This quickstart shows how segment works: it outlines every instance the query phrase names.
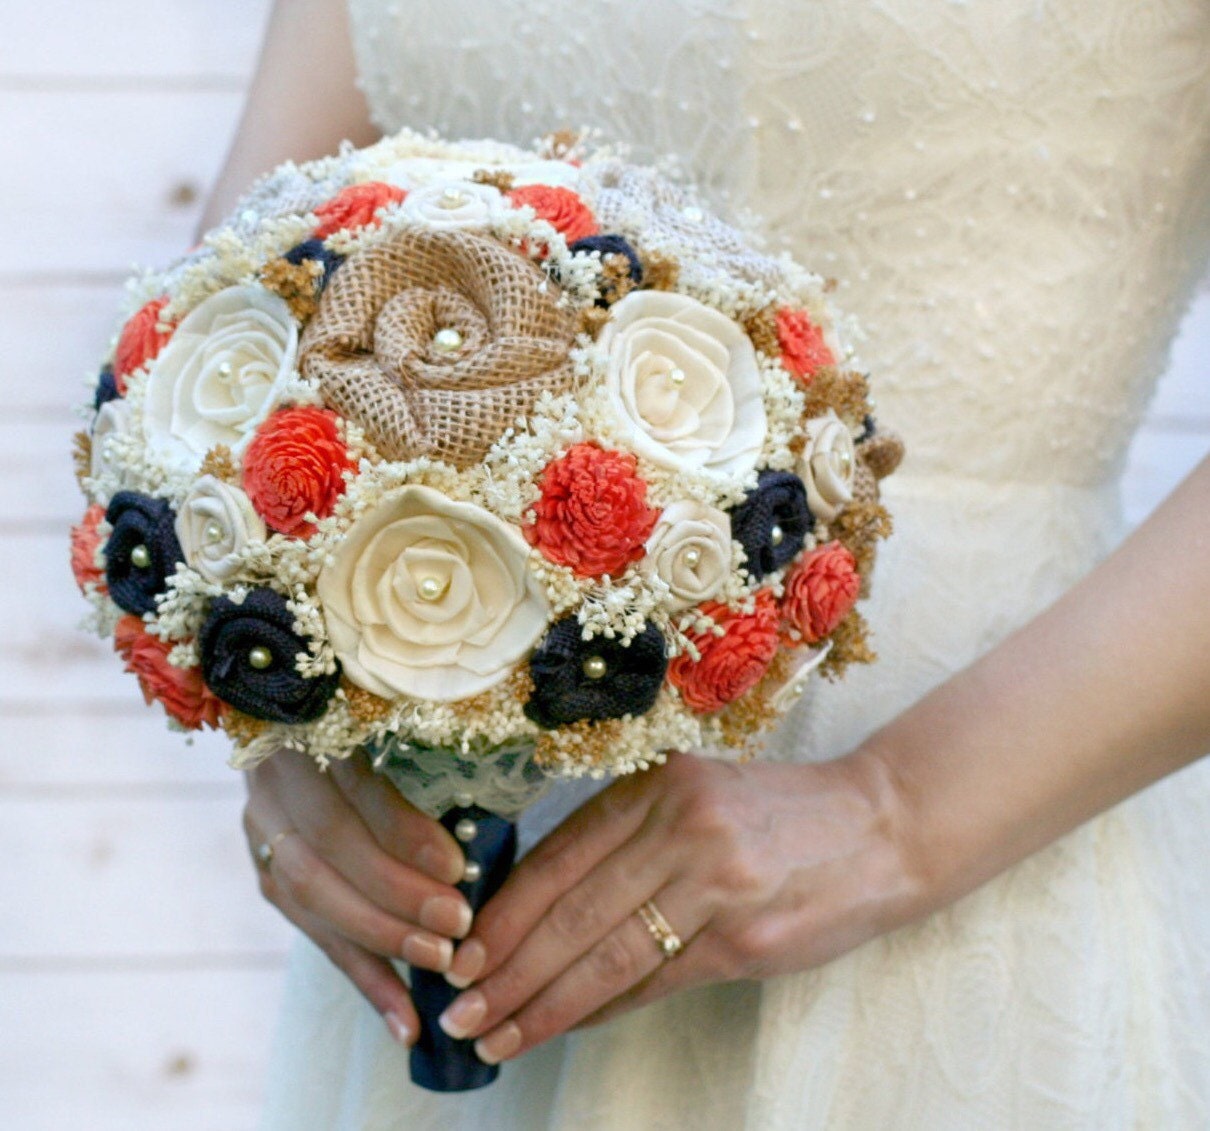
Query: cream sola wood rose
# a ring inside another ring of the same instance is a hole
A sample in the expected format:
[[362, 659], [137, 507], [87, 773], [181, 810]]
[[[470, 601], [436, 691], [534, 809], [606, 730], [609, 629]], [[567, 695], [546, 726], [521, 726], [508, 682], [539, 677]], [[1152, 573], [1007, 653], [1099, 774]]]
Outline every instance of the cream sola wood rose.
[[521, 657], [527, 654], [548, 624], [549, 606], [542, 589], [527, 565], [528, 548], [518, 532], [478, 506], [452, 501], [429, 487], [405, 486], [385, 495], [377, 507], [360, 516], [319, 577], [317, 587], [333, 648], [350, 678], [360, 687], [389, 699], [401, 696], [439, 702], [467, 698], [502, 681]]
[[[533, 153], [490, 142], [452, 144], [403, 132], [374, 146], [269, 174], [202, 245], [168, 270], [133, 281], [129, 314], [102, 366], [76, 447], [85, 507], [72, 536], [72, 566], [97, 629], [177, 728], [222, 727], [244, 767], [288, 745], [324, 764], [364, 749], [413, 802], [447, 822], [468, 847], [465, 893], [477, 907], [507, 870], [510, 819], [555, 778], [640, 771], [674, 748], [733, 758], [776, 724], [816, 679], [873, 657], [857, 605], [890, 522], [877, 485], [902, 457], [902, 445], [875, 425], [867, 384], [819, 277], [785, 259], [771, 259], [656, 171], [557, 143]], [[492, 1074], [428, 1023], [412, 1071], [425, 1086], [458, 1089], [485, 1082]], [[453, 990], [415, 970], [412, 989], [433, 1017]]]

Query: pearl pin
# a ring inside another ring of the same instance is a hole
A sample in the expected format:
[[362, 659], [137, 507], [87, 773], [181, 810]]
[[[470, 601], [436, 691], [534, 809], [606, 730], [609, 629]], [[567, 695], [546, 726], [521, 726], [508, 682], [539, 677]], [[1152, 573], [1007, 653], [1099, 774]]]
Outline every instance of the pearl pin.
[[219, 376], [225, 379], [231, 377], [234, 371], [232, 364], [229, 362], [223, 361], [218, 367], [218, 372]]
[[785, 536], [784, 532], [780, 526], [775, 524], [770, 531], [770, 542], [773, 547], [778, 547], [784, 542]]
[[474, 803], [474, 798], [472, 794], [468, 792], [456, 792], [453, 797], [454, 803], [458, 808], [470, 808]]
[[427, 602], [433, 602], [440, 598], [446, 588], [438, 577], [424, 577], [417, 588], [421, 599]]
[[148, 568], [151, 564], [151, 555], [147, 546], [143, 544], [138, 544], [132, 548], [130, 555], [131, 563], [137, 568], [143, 569]]
[[457, 840], [464, 843], [468, 843], [474, 840], [477, 835], [478, 827], [476, 822], [468, 818], [463, 818], [456, 823], [454, 833]]
[[208, 544], [213, 545], [222, 541], [225, 533], [223, 527], [216, 521], [210, 521], [204, 528], [203, 533], [204, 541]]
[[482, 876], [482, 867], [477, 861], [469, 860], [464, 864], [463, 882], [470, 884], [478, 882]]
[[686, 379], [686, 375], [683, 369], [676, 367], [669, 372], [668, 377], [671, 384], [678, 387], [683, 385]]
[[433, 339], [433, 345], [441, 352], [453, 352], [461, 348], [464, 342], [464, 338], [460, 331], [453, 328], [448, 327], [438, 330]]
[[704, 211], [699, 207], [691, 205], [686, 207], [682, 211], [682, 215], [684, 219], [691, 223], [700, 223], [704, 218]]
[[683, 552], [682, 559], [688, 568], [694, 568], [701, 562], [701, 551], [696, 548], [692, 547], [687, 549]]
[[599, 656], [593, 656], [588, 658], [583, 662], [582, 669], [586, 677], [593, 680], [598, 680], [604, 677], [607, 671], [607, 665], [604, 659]]
[[264, 670], [271, 666], [273, 660], [272, 655], [268, 648], [261, 646], [251, 648], [248, 654], [248, 662], [251, 667], [256, 670]]
[[439, 203], [441, 208], [448, 209], [454, 209], [463, 205], [466, 201], [466, 196], [462, 191], [456, 188], [449, 187], [442, 192]]

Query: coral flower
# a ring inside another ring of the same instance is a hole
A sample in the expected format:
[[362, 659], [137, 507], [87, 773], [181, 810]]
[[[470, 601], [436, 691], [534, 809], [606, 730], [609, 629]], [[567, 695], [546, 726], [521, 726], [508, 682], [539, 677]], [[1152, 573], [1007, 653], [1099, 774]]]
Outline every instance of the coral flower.
[[721, 637], [710, 632], [693, 636], [693, 642], [701, 655], [696, 661], [688, 652], [678, 655], [669, 666], [669, 678], [691, 710], [702, 714], [715, 712], [750, 691], [763, 677], [779, 648], [779, 616], [776, 600], [770, 590], [762, 589], [755, 594], [755, 609], [750, 613], [736, 613], [724, 605], [713, 602], [700, 606], [700, 612], [711, 618], [724, 631]]
[[87, 583], [91, 582], [97, 584], [103, 592], [105, 588], [104, 571], [96, 566], [96, 551], [100, 541], [98, 525], [105, 515], [105, 507], [94, 503], [86, 511], [80, 523], [73, 527], [71, 533], [71, 565], [74, 577], [81, 591], [85, 591]]
[[173, 329], [161, 330], [159, 326], [161, 313], [168, 301], [167, 296], [161, 296], [140, 308], [127, 322], [121, 332], [114, 356], [113, 374], [118, 393], [125, 396], [127, 376], [141, 368], [156, 357], [172, 336]]
[[821, 331], [812, 321], [806, 311], [780, 308], [776, 316], [777, 337], [782, 353], [782, 363], [801, 382], [805, 384], [822, 368], [836, 364], [835, 356], [825, 340]]
[[814, 644], [832, 633], [853, 607], [859, 595], [861, 583], [853, 554], [839, 542], [833, 541], [807, 554], [794, 568], [786, 579], [782, 610], [785, 621], [806, 643]]
[[169, 663], [168, 657], [173, 645], [149, 634], [140, 618], [128, 614], [119, 620], [115, 629], [115, 649], [125, 661], [126, 670], [136, 675], [146, 702], [159, 701], [169, 715], [187, 729], [218, 728], [223, 703], [206, 687], [199, 669], [177, 667]]
[[309, 538], [316, 528], [305, 517], [310, 511], [320, 518], [329, 516], [346, 487], [343, 473], [354, 466], [337, 431], [337, 416], [328, 410], [312, 407], [283, 409], [268, 418], [260, 427], [245, 453], [243, 483], [245, 491], [257, 512], [271, 529], [294, 537]]
[[633, 455], [604, 449], [590, 443], [577, 444], [545, 468], [539, 482], [541, 497], [534, 507], [535, 521], [525, 529], [526, 539], [551, 561], [569, 567], [581, 578], [620, 574], [629, 564], [645, 557], [645, 544], [661, 512], [646, 504], [647, 483], [636, 474], [637, 461]]
[[567, 188], [535, 184], [514, 189], [508, 195], [511, 202], [518, 207], [528, 206], [533, 208], [539, 219], [545, 220], [563, 235], [569, 245], [592, 236], [598, 235], [600, 230], [595, 216], [576, 193]]
[[338, 231], [355, 229], [367, 226], [377, 226], [380, 222], [377, 213], [381, 208], [402, 202], [406, 195], [402, 188], [382, 182], [367, 182], [349, 186], [314, 210], [321, 223], [314, 231], [313, 238], [324, 240]]

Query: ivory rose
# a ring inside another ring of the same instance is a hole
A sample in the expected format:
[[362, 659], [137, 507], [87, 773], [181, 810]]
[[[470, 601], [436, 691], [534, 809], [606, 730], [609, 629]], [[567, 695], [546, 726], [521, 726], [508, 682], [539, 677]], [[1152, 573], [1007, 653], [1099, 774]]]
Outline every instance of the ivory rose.
[[503, 196], [496, 187], [467, 180], [444, 180], [410, 192], [401, 208], [401, 215], [430, 229], [448, 230], [457, 229], [481, 229], [487, 227], [496, 214], [503, 210]]
[[807, 422], [808, 443], [800, 458], [800, 475], [806, 487], [808, 505], [812, 515], [826, 523], [836, 517], [853, 498], [852, 484], [856, 466], [856, 451], [850, 431], [831, 408], [826, 415]]
[[188, 564], [209, 581], [221, 583], [231, 578], [238, 568], [237, 556], [248, 542], [264, 540], [267, 534], [266, 526], [244, 491], [207, 474], [198, 480], [180, 508], [175, 521], [175, 530]]
[[520, 533], [478, 506], [454, 501], [427, 486], [407, 485], [390, 492], [359, 518], [320, 575], [317, 586], [331, 642], [348, 678], [361, 688], [388, 699], [404, 695], [444, 703], [474, 695], [503, 680], [546, 630], [549, 609], [546, 597], [527, 567], [528, 549]]
[[235, 286], [211, 295], [186, 316], [151, 367], [144, 411], [144, 425], [149, 446], [168, 462], [184, 467], [195, 467], [210, 449], [221, 443], [240, 456], [255, 430], [280, 400], [283, 387], [293, 374], [299, 333], [290, 309], [281, 298], [260, 286]]
[[826, 641], [818, 647], [802, 649], [793, 661], [789, 670], [780, 685], [773, 693], [769, 702], [772, 709], [780, 713], [786, 712], [800, 699], [807, 689], [810, 674], [818, 668], [826, 658], [832, 647], [832, 641]]
[[[131, 410], [128, 402], [122, 398], [104, 402], [97, 415], [92, 430], [90, 454], [90, 475], [95, 480], [100, 481], [109, 474], [120, 474], [120, 470], [114, 463], [112, 449], [108, 442], [111, 438], [124, 435], [129, 431]], [[93, 493], [98, 502], [108, 503], [109, 492], [99, 487]]]
[[710, 599], [721, 589], [731, 571], [732, 549], [730, 518], [725, 512], [697, 501], [680, 500], [666, 507], [646, 543], [647, 555], [641, 567], [644, 573], [653, 574], [669, 585], [672, 595], [669, 610], [677, 611]]
[[754, 349], [746, 333], [728, 317], [685, 294], [657, 291], [635, 291], [616, 303], [598, 341], [606, 359], [606, 389], [620, 420], [626, 427], [625, 439], [641, 455], [659, 465], [676, 470], [702, 469], [729, 475], [744, 475], [754, 467], [767, 431], [760, 373]]

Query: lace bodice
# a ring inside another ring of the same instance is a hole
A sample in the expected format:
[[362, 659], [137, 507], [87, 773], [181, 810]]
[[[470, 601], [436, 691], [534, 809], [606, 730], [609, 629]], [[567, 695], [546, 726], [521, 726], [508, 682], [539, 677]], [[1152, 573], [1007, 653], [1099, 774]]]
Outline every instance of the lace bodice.
[[350, 0], [362, 79], [376, 123], [523, 142], [562, 124], [598, 126], [606, 140], [631, 142], [636, 159], [674, 153], [719, 208], [762, 215], [773, 247], [785, 246], [812, 268], [840, 279], [839, 301], [866, 325], [863, 358], [877, 376], [882, 415], [910, 439], [906, 474], [944, 471], [982, 478], [1094, 484], [1117, 471], [1195, 277], [1205, 263], [1210, 222], [1210, 4], [1203, 0], [836, 0], [768, 3], [763, 0], [599, 0], [592, 4], [506, 0], [480, 5], [439, 0]]

